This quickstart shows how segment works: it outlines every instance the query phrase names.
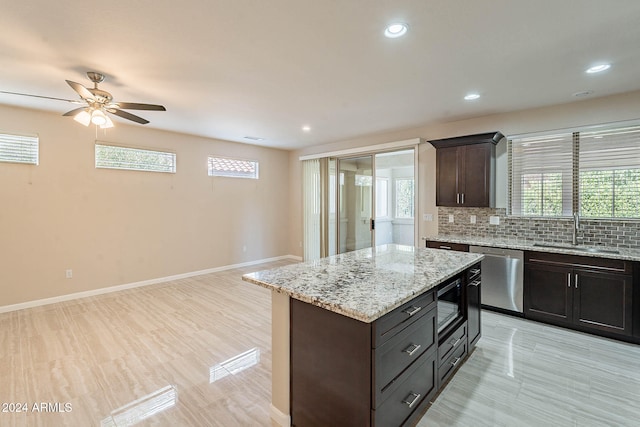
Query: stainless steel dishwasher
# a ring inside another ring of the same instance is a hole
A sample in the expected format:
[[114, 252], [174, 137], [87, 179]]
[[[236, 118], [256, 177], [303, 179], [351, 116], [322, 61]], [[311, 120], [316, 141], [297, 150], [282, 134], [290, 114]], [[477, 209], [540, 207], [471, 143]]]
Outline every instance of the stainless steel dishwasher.
[[481, 264], [482, 273], [481, 292], [481, 299], [482, 305], [520, 313], [523, 313], [523, 251], [515, 250], [478, 246], [470, 246], [468, 251], [486, 255]]

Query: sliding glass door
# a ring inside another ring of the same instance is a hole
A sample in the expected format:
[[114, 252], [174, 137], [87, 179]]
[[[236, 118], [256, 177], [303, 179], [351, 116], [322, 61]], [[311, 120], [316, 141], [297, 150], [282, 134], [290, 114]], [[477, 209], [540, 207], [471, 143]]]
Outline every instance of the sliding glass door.
[[373, 212], [373, 155], [338, 159], [338, 202], [339, 210], [337, 231], [338, 237], [338, 252], [342, 253], [373, 246], [373, 227], [374, 223]]
[[393, 243], [412, 246], [416, 244], [417, 235], [415, 218], [417, 206], [417, 190], [415, 181], [416, 159], [416, 150], [412, 148], [397, 151], [338, 158], [327, 158], [303, 161], [304, 200], [305, 260], [314, 259], [378, 245]]

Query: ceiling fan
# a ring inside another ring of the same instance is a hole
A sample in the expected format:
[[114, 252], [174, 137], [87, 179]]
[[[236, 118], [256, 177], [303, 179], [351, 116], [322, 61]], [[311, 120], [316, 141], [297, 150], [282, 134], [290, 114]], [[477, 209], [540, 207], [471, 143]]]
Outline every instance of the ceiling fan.
[[123, 102], [113, 102], [113, 98], [111, 94], [98, 88], [98, 84], [104, 81], [105, 77], [102, 73], [89, 71], [86, 76], [94, 83], [94, 88], [88, 88], [78, 83], [68, 80], [65, 81], [80, 95], [81, 100], [73, 100], [12, 92], [0, 91], [2, 93], [65, 101], [78, 104], [86, 103], [86, 105], [67, 112], [62, 116], [73, 116], [76, 121], [86, 126], [92, 123], [102, 128], [109, 128], [114, 126], [107, 113], [115, 115], [125, 119], [130, 120], [143, 125], [150, 122], [145, 119], [123, 110], [139, 110], [166, 111], [165, 107], [161, 105], [139, 103]]

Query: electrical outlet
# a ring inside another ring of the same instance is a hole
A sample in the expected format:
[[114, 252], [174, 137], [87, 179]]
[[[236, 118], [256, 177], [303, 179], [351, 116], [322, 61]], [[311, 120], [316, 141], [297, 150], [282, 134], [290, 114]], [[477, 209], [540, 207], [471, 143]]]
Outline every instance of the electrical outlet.
[[500, 217], [498, 216], [490, 216], [489, 218], [491, 226], [492, 225], [499, 225], [500, 223]]
[[470, 223], [472, 224], [476, 224], [476, 215], [471, 215], [470, 218]]
[[69, 279], [73, 277], [73, 273], [72, 269], [67, 269], [65, 272], [65, 276], [68, 280]]
[[428, 213], [430, 214], [423, 214], [423, 220], [426, 221], [433, 221], [433, 214]]
[[453, 214], [449, 214], [448, 217], [448, 222], [450, 223], [454, 223], [454, 216]]

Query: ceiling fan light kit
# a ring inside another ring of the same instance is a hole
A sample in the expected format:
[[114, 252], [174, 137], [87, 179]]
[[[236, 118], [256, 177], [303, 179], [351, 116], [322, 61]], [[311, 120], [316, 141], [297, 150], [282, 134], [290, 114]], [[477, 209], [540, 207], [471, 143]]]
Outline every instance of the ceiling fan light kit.
[[112, 120], [108, 117], [107, 113], [141, 124], [146, 124], [150, 122], [143, 118], [123, 110], [126, 109], [156, 111], [166, 111], [165, 107], [161, 105], [125, 102], [112, 103], [113, 98], [111, 94], [98, 88], [98, 84], [105, 80], [105, 76], [99, 72], [88, 71], [87, 76], [94, 84], [94, 88], [88, 88], [78, 83], [69, 80], [65, 80], [71, 88], [80, 96], [81, 100], [74, 100], [6, 91], [0, 91], [0, 93], [63, 101], [78, 104], [86, 104], [85, 106], [73, 109], [63, 114], [63, 116], [69, 116], [73, 117], [75, 121], [85, 126], [93, 124], [103, 129], [114, 127]]

